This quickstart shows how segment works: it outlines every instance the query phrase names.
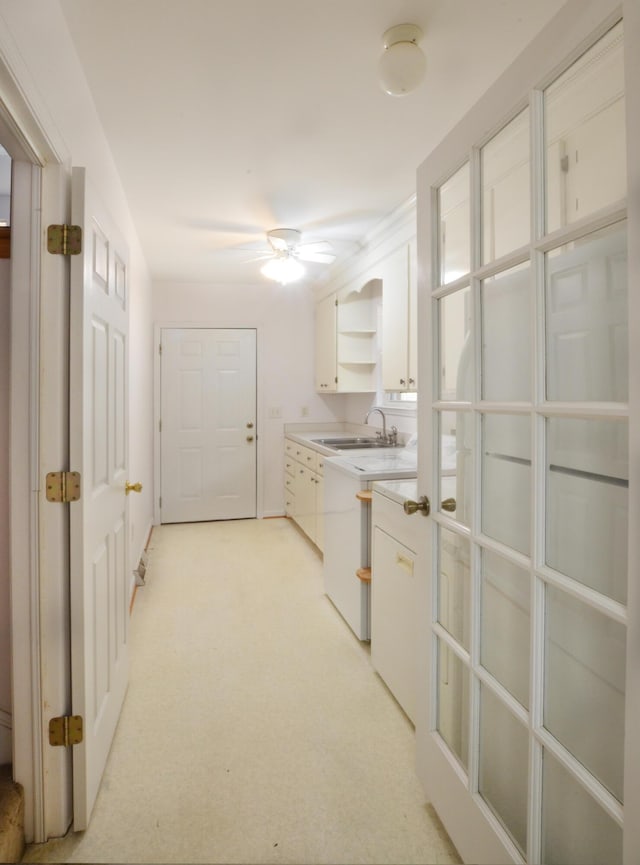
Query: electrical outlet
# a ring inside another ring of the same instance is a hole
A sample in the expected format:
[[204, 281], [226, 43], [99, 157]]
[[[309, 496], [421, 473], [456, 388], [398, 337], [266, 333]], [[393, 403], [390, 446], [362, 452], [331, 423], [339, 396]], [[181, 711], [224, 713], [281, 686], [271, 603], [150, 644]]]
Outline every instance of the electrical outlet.
[[309, 410], [308, 406], [302, 406], [301, 409], [301, 416], [304, 417], [308, 417], [309, 415]]
[[268, 410], [268, 417], [271, 419], [275, 419], [282, 418], [282, 407], [270, 407]]

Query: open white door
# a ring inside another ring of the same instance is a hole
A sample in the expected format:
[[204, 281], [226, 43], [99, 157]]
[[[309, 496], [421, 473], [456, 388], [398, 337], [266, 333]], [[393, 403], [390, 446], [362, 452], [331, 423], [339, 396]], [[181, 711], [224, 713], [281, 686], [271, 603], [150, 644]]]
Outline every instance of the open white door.
[[426, 790], [464, 861], [479, 863], [537, 863], [571, 865], [614, 865], [639, 862], [633, 795], [638, 788], [638, 764], [624, 759], [638, 731], [638, 706], [628, 685], [638, 677], [638, 655], [633, 651], [638, 569], [630, 567], [638, 545], [637, 522], [629, 518], [639, 496], [629, 454], [636, 434], [632, 414], [638, 342], [628, 338], [637, 275], [627, 251], [631, 247], [626, 196], [624, 28], [614, 12], [602, 20], [581, 17], [580, 4], [571, 4], [531, 49], [427, 159], [418, 172], [418, 225], [421, 275], [421, 360], [419, 493], [432, 497], [432, 512], [424, 532], [429, 549], [422, 563], [421, 692], [417, 725], [418, 769]]
[[128, 442], [127, 382], [128, 358], [128, 254], [118, 232], [86, 181], [84, 169], [74, 169], [72, 187], [72, 221], [83, 228], [83, 252], [71, 259], [70, 442], [70, 468], [81, 473], [82, 493], [80, 500], [71, 504], [71, 612], [72, 698], [73, 714], [83, 716], [84, 740], [73, 748], [74, 830], [79, 832], [87, 827], [122, 706], [128, 679], [128, 612], [129, 606], [127, 478]]

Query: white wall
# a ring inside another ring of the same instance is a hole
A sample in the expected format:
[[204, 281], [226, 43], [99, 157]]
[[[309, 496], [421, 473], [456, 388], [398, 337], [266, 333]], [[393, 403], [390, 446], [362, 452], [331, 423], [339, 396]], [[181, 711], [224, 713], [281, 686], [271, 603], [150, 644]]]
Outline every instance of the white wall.
[[11, 732], [3, 722], [3, 713], [11, 714], [10, 647], [10, 591], [9, 568], [9, 383], [10, 361], [10, 281], [9, 277], [10, 259], [0, 259], [0, 266], [0, 765], [11, 762]]
[[[156, 282], [153, 288], [153, 319], [155, 324], [180, 326], [191, 324], [208, 327], [257, 329], [258, 398], [257, 432], [259, 437], [258, 456], [258, 516], [271, 516], [284, 514], [283, 477], [283, 452], [284, 424], [292, 422], [329, 422], [343, 420], [346, 396], [316, 395], [314, 379], [315, 298], [311, 289], [305, 284], [282, 286], [273, 282], [230, 286], [219, 284]], [[274, 410], [279, 411], [282, 417], [270, 417]]]
[[0, 22], [4, 33], [0, 39], [0, 47], [20, 76], [20, 84], [46, 133], [69, 168], [73, 165], [86, 167], [87, 175], [123, 234], [130, 249], [131, 359], [130, 415], [132, 419], [130, 438], [130, 474], [145, 485], [142, 495], [131, 498], [131, 515], [134, 532], [131, 542], [132, 558], [137, 561], [138, 552], [143, 548], [152, 519], [152, 367], [151, 284], [149, 274], [118, 175], [62, 13], [57, 2], [42, 3], [37, 0], [23, 0], [19, 3], [0, 0]]

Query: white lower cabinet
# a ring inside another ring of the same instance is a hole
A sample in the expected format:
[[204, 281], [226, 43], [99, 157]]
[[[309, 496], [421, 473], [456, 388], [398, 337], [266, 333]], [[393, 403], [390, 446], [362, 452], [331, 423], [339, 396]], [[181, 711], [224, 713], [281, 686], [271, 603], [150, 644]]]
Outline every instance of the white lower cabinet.
[[372, 516], [371, 640], [371, 659], [374, 667], [411, 721], [415, 723], [417, 695], [417, 667], [416, 650], [417, 646], [416, 585], [415, 566], [416, 556], [412, 533], [415, 529], [415, 523], [410, 523], [401, 505], [374, 490]]
[[288, 438], [285, 441], [285, 513], [291, 517], [320, 550], [323, 551], [324, 522], [323, 511], [323, 474], [324, 458], [319, 453]]

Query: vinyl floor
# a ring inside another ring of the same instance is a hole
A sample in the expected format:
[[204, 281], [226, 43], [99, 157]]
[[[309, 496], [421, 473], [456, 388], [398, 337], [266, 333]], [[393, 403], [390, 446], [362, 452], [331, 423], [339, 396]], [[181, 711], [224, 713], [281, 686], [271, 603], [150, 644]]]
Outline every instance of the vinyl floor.
[[130, 685], [88, 831], [27, 848], [24, 862], [145, 863], [367, 863], [456, 863], [460, 861], [433, 809], [428, 804], [414, 768], [415, 735], [413, 727], [371, 665], [368, 645], [359, 643], [323, 592], [322, 557], [289, 520], [271, 519], [160, 526], [153, 530], [145, 585], [137, 590], [130, 623]]

